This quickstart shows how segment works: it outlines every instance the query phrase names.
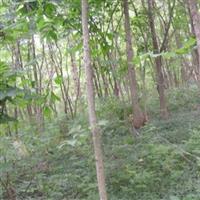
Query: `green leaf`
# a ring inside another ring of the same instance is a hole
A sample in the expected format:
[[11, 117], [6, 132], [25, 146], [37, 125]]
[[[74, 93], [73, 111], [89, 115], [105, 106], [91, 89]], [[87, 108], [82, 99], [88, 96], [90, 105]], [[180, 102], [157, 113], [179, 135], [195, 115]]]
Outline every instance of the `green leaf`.
[[2, 76], [4, 74], [6, 74], [4, 73], [8, 71], [8, 65], [4, 62], [0, 61], [0, 76]]
[[46, 35], [47, 39], [51, 40], [51, 39], [56, 41], [57, 39], [57, 35], [55, 31], [51, 30], [49, 30]]
[[163, 55], [163, 57], [167, 59], [172, 58], [177, 56], [175, 52], [165, 52]]
[[135, 56], [133, 60], [133, 63], [137, 65], [138, 63], [139, 65], [141, 61], [140, 56]]
[[46, 16], [51, 18], [52, 16], [53, 18], [56, 11], [56, 6], [53, 4], [49, 2], [47, 3], [45, 3], [44, 10], [44, 12]]
[[52, 112], [53, 111], [49, 108], [51, 107], [45, 106], [43, 110], [43, 112], [46, 117], [50, 117]]
[[176, 54], [182, 55], [187, 53], [188, 51], [189, 50], [185, 48], [181, 48], [176, 50]]
[[57, 85], [61, 85], [63, 81], [63, 79], [61, 75], [59, 75], [54, 79], [56, 80], [54, 80]]
[[196, 39], [192, 37], [190, 38], [184, 43], [182, 48], [176, 50], [175, 52], [178, 54], [182, 55], [188, 53], [188, 51], [192, 49], [196, 43]]

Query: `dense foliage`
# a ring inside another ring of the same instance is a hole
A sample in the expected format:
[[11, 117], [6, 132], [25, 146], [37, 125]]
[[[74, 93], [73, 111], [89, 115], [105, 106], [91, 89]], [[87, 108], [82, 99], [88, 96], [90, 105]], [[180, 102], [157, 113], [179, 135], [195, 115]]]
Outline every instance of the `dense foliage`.
[[200, 127], [199, 123], [200, 107], [200, 0], [48, 0], [1, 0], [0, 5], [0, 199], [7, 200], [98, 200], [175, 200], [200, 200]]
[[[200, 179], [200, 128], [197, 119], [200, 115], [200, 109], [196, 110], [196, 106], [200, 103], [196, 89], [190, 89], [188, 94], [183, 91], [186, 89], [178, 89], [169, 93], [170, 108], [174, 110], [171, 117], [168, 121], [160, 121], [157, 117], [153, 118], [151, 122], [140, 130], [141, 135], [135, 138], [130, 131], [123, 113], [130, 112], [130, 107], [125, 108], [118, 100], [113, 101], [109, 100], [99, 105], [99, 110], [105, 110], [99, 114], [103, 120], [99, 122], [102, 128], [106, 166], [107, 183], [110, 199], [150, 199], [154, 200], [158, 199], [175, 200], [173, 199], [192, 200], [190, 199], [198, 200], [200, 195], [199, 181]], [[90, 133], [87, 127], [86, 115], [85, 111], [72, 121], [65, 118], [65, 116], [60, 116], [52, 121], [46, 122], [45, 127], [45, 131], [36, 136], [35, 125], [30, 126], [24, 125], [24, 121], [20, 122], [21, 131], [17, 139], [8, 137], [1, 137], [0, 143], [1, 151], [1, 182], [15, 189], [19, 199], [89, 199], [93, 200], [98, 198], [95, 180], [94, 159], [91, 146]], [[152, 100], [150, 105], [156, 109], [154, 100]], [[1, 197], [5, 192], [5, 188], [1, 187]], [[183, 103], [185, 110], [180, 109]], [[158, 116], [158, 112], [153, 114]]]

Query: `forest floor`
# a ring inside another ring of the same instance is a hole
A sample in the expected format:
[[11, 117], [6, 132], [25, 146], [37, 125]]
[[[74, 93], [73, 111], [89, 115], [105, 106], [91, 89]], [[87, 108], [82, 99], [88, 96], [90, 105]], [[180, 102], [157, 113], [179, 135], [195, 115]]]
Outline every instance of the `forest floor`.
[[[169, 119], [164, 121], [160, 120], [156, 109], [157, 102], [153, 100], [149, 103], [151, 116], [149, 123], [139, 130], [140, 134], [138, 137], [134, 137], [130, 132], [129, 126], [121, 109], [124, 109], [124, 104], [117, 103], [113, 100], [109, 102], [97, 106], [97, 111], [100, 119], [104, 119], [99, 122], [102, 130], [102, 139], [104, 151], [104, 157], [106, 173], [107, 190], [110, 200], [200, 200], [200, 194], [200, 109], [199, 111], [200, 100], [199, 96], [194, 89], [186, 93], [182, 90], [177, 90], [170, 93], [168, 97], [171, 113]], [[46, 123], [44, 132], [36, 134], [34, 125], [25, 126], [22, 122], [18, 138], [5, 137], [1, 137], [0, 142], [0, 153], [1, 151], [0, 170], [1, 183], [0, 192], [0, 199], [8, 199], [8, 191], [16, 195], [18, 200], [80, 200], [98, 200], [98, 195], [96, 182], [95, 167], [90, 134], [88, 129], [86, 113], [82, 113], [75, 120], [66, 122], [63, 116], [59, 117]]]

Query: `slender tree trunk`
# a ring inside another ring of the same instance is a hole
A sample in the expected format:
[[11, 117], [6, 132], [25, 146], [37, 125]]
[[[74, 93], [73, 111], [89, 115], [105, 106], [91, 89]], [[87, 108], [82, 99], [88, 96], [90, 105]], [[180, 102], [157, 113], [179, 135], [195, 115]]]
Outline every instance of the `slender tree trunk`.
[[116, 77], [116, 63], [115, 65], [116, 58], [114, 53], [113, 51], [115, 50], [113, 50], [109, 53], [108, 54], [108, 59], [111, 60], [111, 69], [114, 85], [114, 87], [113, 92], [116, 97], [119, 97], [119, 86], [118, 86], [119, 84]]
[[192, 22], [191, 23], [193, 31], [196, 37], [197, 43], [197, 53], [198, 51], [197, 59], [198, 63], [197, 70], [197, 75], [199, 80], [200, 78], [200, 16], [198, 11], [197, 2], [196, 0], [186, 0], [188, 1], [188, 5], [191, 19]]
[[[183, 85], [185, 85], [187, 78], [187, 65], [185, 65], [184, 58], [184, 56], [181, 56], [180, 60], [181, 66], [181, 71], [180, 69], [181, 77], [181, 81]], [[175, 32], [175, 39], [177, 48], [181, 48], [181, 40], [180, 31], [178, 30], [174, 30]]]
[[[160, 114], [162, 119], [164, 119], [168, 118], [168, 112], [166, 102], [165, 93], [164, 82], [164, 78], [162, 70], [162, 58], [163, 57], [159, 56], [155, 58], [156, 71], [157, 87], [158, 92], [159, 96], [160, 104]], [[149, 23], [151, 32], [152, 40], [154, 51], [155, 54], [157, 54], [160, 52], [158, 44], [156, 32], [155, 27], [154, 19], [152, 9], [153, 11], [153, 0], [148, 0], [148, 9]]]
[[99, 74], [99, 72], [96, 65], [95, 66], [95, 62], [94, 61], [92, 65], [94, 70], [93, 71], [95, 72], [93, 72], [95, 87], [96, 87], [96, 91], [99, 98], [100, 96], [100, 98], [104, 96], [103, 95], [100, 79]]
[[[69, 53], [70, 55], [71, 67], [71, 71], [74, 84], [73, 83], [74, 88], [74, 92], [73, 93], [75, 97], [74, 102], [74, 116], [76, 115], [77, 109], [78, 101], [81, 96], [80, 78], [80, 70], [78, 70], [77, 62], [76, 61], [76, 57], [75, 53], [71, 52]], [[74, 44], [70, 41], [70, 39], [69, 37], [68, 44], [71, 49], [72, 49]]]
[[103, 81], [103, 85], [104, 87], [103, 86], [104, 90], [104, 97], [108, 97], [109, 95], [109, 87], [107, 78], [105, 72], [101, 72], [100, 75], [101, 73], [101, 77]]
[[[13, 51], [14, 56], [13, 54], [14, 59], [12, 59], [12, 63], [14, 68], [14, 70], [20, 69], [22, 66], [22, 61], [20, 59], [20, 48], [19, 50], [20, 46], [20, 41], [17, 41], [17, 44], [15, 48], [14, 46], [14, 53]], [[14, 111], [14, 117], [17, 121], [18, 119], [18, 110], [17, 106], [15, 106]], [[18, 135], [18, 126], [16, 122], [15, 125], [15, 134]], [[15, 86], [16, 88], [16, 84], [15, 82]]]
[[84, 63], [86, 75], [86, 79], [87, 97], [88, 102], [89, 120], [93, 138], [94, 154], [95, 152], [96, 168], [98, 185], [100, 200], [107, 200], [107, 196], [105, 182], [104, 168], [103, 163], [103, 159], [101, 143], [101, 135], [100, 130], [98, 126], [97, 121], [95, 110], [95, 99], [93, 82], [92, 78], [93, 78], [90, 53], [89, 40], [88, 18], [88, 1], [86, 0], [82, 0], [82, 22], [83, 36], [84, 56]]
[[130, 84], [131, 96], [132, 103], [134, 116], [133, 117], [133, 124], [135, 127], [136, 128], [140, 128], [145, 122], [145, 117], [139, 105], [137, 91], [137, 86], [135, 70], [133, 63], [133, 57], [134, 59], [132, 44], [132, 39], [130, 26], [129, 11], [128, 0], [123, 0], [124, 15], [125, 17], [124, 23], [126, 36], [126, 52], [127, 56], [128, 72], [129, 80]]
[[[38, 63], [37, 63], [36, 48], [35, 43], [35, 39], [34, 35], [32, 35], [31, 40], [32, 60], [33, 58], [36, 62], [36, 63], [33, 64], [33, 69], [35, 85], [36, 94], [40, 96], [42, 91], [41, 84], [40, 86], [41, 80], [41, 76]], [[39, 105], [35, 105], [35, 110], [37, 126], [38, 132], [42, 132], [44, 129], [44, 118], [42, 108], [43, 107]]]

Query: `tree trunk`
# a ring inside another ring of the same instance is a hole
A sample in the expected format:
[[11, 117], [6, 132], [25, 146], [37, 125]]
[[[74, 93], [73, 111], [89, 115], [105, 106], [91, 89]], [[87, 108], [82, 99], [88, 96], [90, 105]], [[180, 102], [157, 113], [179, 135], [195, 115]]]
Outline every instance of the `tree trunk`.
[[[31, 37], [32, 59], [35, 60], [36, 60], [36, 63], [33, 64], [33, 69], [35, 85], [34, 85], [36, 92], [37, 95], [40, 96], [42, 91], [41, 84], [41, 73], [39, 69], [39, 64], [38, 66], [36, 53], [35, 38], [33, 34]], [[44, 118], [42, 108], [43, 107], [39, 105], [35, 105], [36, 122], [37, 124], [37, 130], [40, 134], [44, 129]]]
[[133, 109], [134, 116], [133, 117], [133, 124], [135, 128], [140, 128], [145, 122], [145, 117], [139, 105], [137, 93], [137, 86], [135, 70], [133, 63], [133, 57], [134, 59], [132, 44], [132, 39], [131, 32], [129, 15], [129, 11], [128, 0], [123, 0], [124, 15], [125, 17], [124, 24], [126, 36], [126, 51], [127, 57], [128, 71], [128, 75], [130, 84], [131, 98]]
[[[168, 112], [166, 102], [165, 93], [164, 82], [164, 78], [162, 70], [162, 58], [161, 56], [157, 56], [155, 59], [156, 70], [157, 88], [159, 96], [160, 106], [160, 114], [162, 119], [164, 119], [168, 118]], [[152, 9], [153, 11], [153, 0], [148, 0], [148, 11], [149, 23], [151, 32], [153, 47], [154, 51], [154, 55], [155, 54], [161, 53], [160, 52], [158, 44], [156, 32], [155, 27], [154, 19]]]
[[103, 159], [101, 143], [101, 139], [100, 130], [98, 126], [97, 121], [95, 110], [95, 99], [93, 82], [92, 77], [93, 79], [92, 72], [91, 59], [90, 54], [89, 39], [88, 18], [88, 1], [86, 0], [82, 0], [82, 24], [83, 36], [84, 56], [84, 63], [86, 75], [86, 79], [87, 97], [88, 104], [89, 118], [90, 125], [92, 133], [94, 150], [96, 163], [96, 168], [98, 185], [100, 200], [107, 200], [107, 196], [105, 182], [104, 168], [103, 163]]
[[200, 78], [200, 16], [198, 11], [197, 2], [196, 0], [188, 0], [188, 5], [191, 18], [192, 24], [191, 23], [193, 31], [196, 37], [197, 43], [197, 51], [198, 53], [197, 58], [198, 62], [197, 71], [198, 81]]

